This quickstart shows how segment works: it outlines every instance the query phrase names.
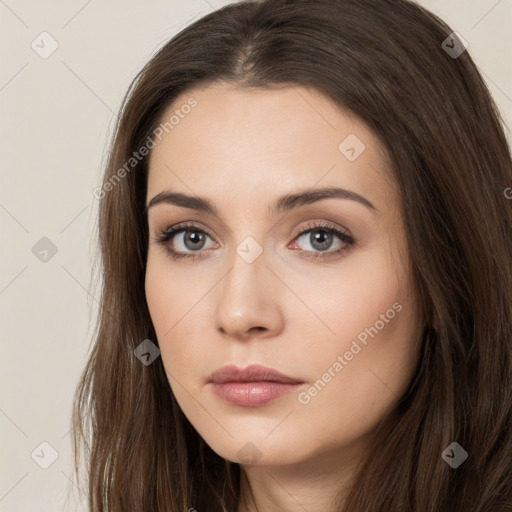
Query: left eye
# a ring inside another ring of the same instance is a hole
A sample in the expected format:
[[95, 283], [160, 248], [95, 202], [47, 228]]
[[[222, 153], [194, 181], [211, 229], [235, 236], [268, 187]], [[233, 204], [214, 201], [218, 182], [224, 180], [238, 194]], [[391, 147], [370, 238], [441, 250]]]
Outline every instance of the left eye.
[[[304, 238], [307, 246], [302, 250], [307, 253], [312, 253], [306, 257], [320, 258], [325, 257], [323, 253], [327, 255], [339, 254], [349, 249], [355, 242], [354, 237], [331, 226], [324, 226], [320, 225], [302, 231], [296, 238], [294, 245], [302, 238]], [[330, 250], [336, 238], [340, 241], [337, 248]]]
[[316, 229], [307, 230], [297, 237], [297, 239], [304, 238], [309, 244], [312, 249], [307, 248], [303, 250], [313, 250], [324, 251], [328, 249], [332, 246], [335, 236], [334, 230], [328, 230], [325, 228], [314, 228]]

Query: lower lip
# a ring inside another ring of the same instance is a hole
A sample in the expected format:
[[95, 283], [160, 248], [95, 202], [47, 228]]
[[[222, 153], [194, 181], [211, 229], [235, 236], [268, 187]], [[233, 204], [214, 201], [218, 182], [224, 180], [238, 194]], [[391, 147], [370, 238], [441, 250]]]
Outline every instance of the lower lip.
[[296, 383], [285, 383], [266, 381], [258, 381], [254, 382], [240, 382], [212, 383], [212, 391], [219, 397], [226, 402], [233, 405], [253, 407], [262, 406], [274, 400], [290, 393], [297, 389], [300, 384]]

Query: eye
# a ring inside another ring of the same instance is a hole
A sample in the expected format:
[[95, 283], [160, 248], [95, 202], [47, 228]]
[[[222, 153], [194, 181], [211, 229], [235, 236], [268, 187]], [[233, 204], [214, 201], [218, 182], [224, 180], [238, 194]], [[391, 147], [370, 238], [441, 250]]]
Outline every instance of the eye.
[[[191, 224], [180, 224], [163, 231], [155, 240], [156, 243], [164, 246], [166, 250], [174, 259], [183, 258], [188, 258], [197, 259], [203, 256], [204, 252], [199, 253], [205, 248], [205, 241], [207, 237], [211, 238], [207, 232], [202, 229]], [[178, 245], [177, 249], [170, 247], [168, 242], [172, 242], [171, 245]], [[193, 251], [188, 254], [187, 251]]]
[[[305, 237], [306, 245], [312, 248], [299, 249], [304, 257], [318, 259], [336, 256], [346, 252], [358, 242], [352, 235], [324, 222], [316, 222], [308, 225], [295, 236], [295, 241]], [[173, 226], [163, 231], [154, 239], [155, 243], [163, 245], [168, 253], [173, 259], [186, 258], [198, 259], [204, 256], [208, 248], [205, 244], [207, 238], [213, 238], [205, 230], [192, 224], [185, 223]], [[336, 239], [338, 239], [338, 248], [329, 251]], [[298, 242], [294, 242], [290, 248], [295, 249]]]
[[[307, 229], [301, 231], [295, 239], [297, 240], [304, 238], [307, 249], [300, 249], [304, 257], [319, 259], [339, 255], [347, 251], [356, 244], [355, 238], [347, 232], [342, 231], [331, 225], [323, 222], [317, 222], [307, 226]], [[329, 250], [336, 241], [338, 239], [337, 249]], [[297, 245], [296, 241], [293, 245]]]

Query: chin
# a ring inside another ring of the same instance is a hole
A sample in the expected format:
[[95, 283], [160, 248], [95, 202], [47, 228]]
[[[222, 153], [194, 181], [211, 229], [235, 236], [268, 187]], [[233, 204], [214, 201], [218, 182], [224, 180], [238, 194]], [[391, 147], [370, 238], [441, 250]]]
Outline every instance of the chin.
[[298, 463], [304, 458], [305, 453], [303, 448], [297, 442], [292, 445], [285, 445], [277, 439], [273, 440], [262, 437], [248, 435], [237, 439], [226, 438], [221, 444], [218, 439], [213, 442], [209, 440], [205, 439], [205, 441], [216, 454], [228, 461], [246, 466], [259, 466], [284, 465]]

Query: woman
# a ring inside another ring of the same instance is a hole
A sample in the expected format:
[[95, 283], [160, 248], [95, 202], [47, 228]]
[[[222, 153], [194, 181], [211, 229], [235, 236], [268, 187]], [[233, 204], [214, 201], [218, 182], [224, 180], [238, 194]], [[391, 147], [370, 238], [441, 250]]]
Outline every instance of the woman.
[[511, 160], [502, 119], [463, 41], [439, 18], [407, 0], [270, 0], [229, 5], [196, 21], [168, 42], [139, 73], [124, 101], [103, 182], [96, 194], [100, 201], [99, 236], [103, 268], [102, 306], [94, 347], [77, 391], [75, 409], [77, 466], [82, 442], [88, 439], [90, 511], [382, 511], [512, 511], [512, 245]]

